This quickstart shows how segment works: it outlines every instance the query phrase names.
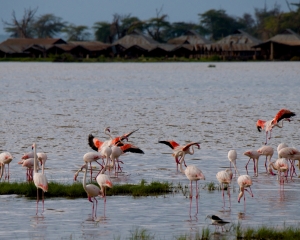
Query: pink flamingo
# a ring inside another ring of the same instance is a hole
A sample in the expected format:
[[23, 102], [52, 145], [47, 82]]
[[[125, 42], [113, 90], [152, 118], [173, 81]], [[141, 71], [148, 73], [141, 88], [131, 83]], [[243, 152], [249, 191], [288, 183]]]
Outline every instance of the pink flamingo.
[[[174, 156], [177, 168], [177, 172], [178, 170], [178, 165], [181, 164], [177, 161], [176, 154], [179, 152], [183, 152], [184, 154], [188, 154], [192, 155], [194, 154], [194, 150], [193, 146], [196, 146], [199, 150], [200, 148], [200, 143], [198, 142], [192, 142], [185, 145], [180, 145], [176, 142], [173, 140], [169, 140], [165, 141], [160, 141], [157, 143], [162, 143], [167, 145], [174, 150], [172, 155]], [[184, 157], [183, 160], [184, 162]]]
[[[193, 191], [192, 182], [195, 181], [196, 183], [196, 200], [198, 199], [199, 195], [198, 190], [198, 186], [197, 184], [199, 180], [205, 180], [205, 176], [204, 175], [200, 169], [194, 165], [188, 165], [185, 170], [183, 170], [182, 163], [184, 162], [185, 152], [183, 151], [179, 151], [175, 153], [176, 162], [180, 162], [180, 171], [186, 175], [190, 182], [190, 216], [191, 214], [191, 207], [192, 203]], [[196, 201], [197, 203], [197, 210], [196, 215], [198, 212], [198, 201]], [[180, 157], [179, 159], [177, 158]]]
[[[96, 180], [99, 186], [100, 186], [101, 192], [101, 196], [104, 197], [104, 215], [105, 217], [106, 200], [106, 187], [112, 188], [113, 185], [109, 177], [105, 174], [106, 168], [106, 166], [101, 170], [101, 171], [96, 178]], [[106, 162], [106, 164], [107, 166], [108, 162]]]
[[[3, 171], [5, 170], [5, 179], [8, 179], [8, 181], [10, 177], [9, 166], [10, 162], [13, 160], [13, 156], [8, 152], [2, 152], [0, 155], [0, 164]], [[6, 174], [5, 165], [8, 165], [8, 170]], [[1, 173], [0, 179], [2, 178], [2, 174]]]
[[[119, 159], [120, 156], [125, 153], [128, 152], [143, 154], [145, 153], [139, 148], [131, 144], [123, 144], [125, 145], [118, 147], [120, 146], [112, 146], [111, 148], [112, 152], [110, 156], [111, 159], [113, 163], [113, 166], [115, 162], [122, 162]], [[119, 165], [118, 164], [117, 170], [116, 168], [115, 173], [117, 173], [119, 169], [121, 169]]]
[[257, 178], [258, 174], [258, 161], [260, 156], [260, 152], [259, 154], [256, 150], [249, 150], [245, 152], [244, 152], [243, 156], [244, 155], [249, 157], [249, 159], [246, 165], [245, 166], [247, 173], [248, 175], [248, 171], [247, 167], [251, 159], [253, 160], [254, 164], [254, 174]]
[[[97, 196], [101, 196], [102, 194], [102, 193], [99, 187], [93, 184], [86, 184], [86, 179], [88, 168], [88, 162], [86, 162], [75, 174], [74, 178], [76, 181], [77, 175], [78, 177], [79, 172], [85, 169], [84, 173], [83, 182], [83, 187], [86, 193], [87, 193], [88, 199], [91, 203], [92, 201], [92, 218], [95, 219], [96, 217], [97, 207], [98, 201], [96, 198]], [[96, 202], [96, 207], [95, 205]]]
[[284, 147], [286, 148], [282, 148], [278, 153], [278, 157], [281, 158], [285, 158], [290, 160], [291, 162], [290, 173], [291, 179], [294, 174], [297, 175], [296, 172], [294, 165], [295, 160], [296, 160], [300, 161], [300, 151], [295, 148], [291, 147]]
[[287, 173], [289, 169], [289, 165], [287, 160], [284, 158], [279, 158], [274, 162], [270, 162], [269, 165], [269, 171], [272, 171], [272, 168], [278, 172], [277, 176], [277, 180], [280, 180], [280, 184], [284, 184], [284, 177], [286, 177], [286, 181], [287, 179], [287, 175], [285, 174], [285, 176], [281, 174], [281, 173]]
[[[225, 208], [225, 204], [224, 191], [224, 185], [227, 185], [227, 188], [229, 188], [229, 186], [231, 183], [233, 175], [232, 171], [229, 169], [225, 169], [227, 170], [219, 171], [216, 175], [216, 177], [220, 184], [222, 189], [223, 202], [224, 204], [223, 208]], [[229, 197], [230, 207], [228, 208], [231, 208], [230, 195], [230, 190], [229, 193]]]
[[[27, 159], [22, 159], [22, 160], [18, 162], [18, 164], [22, 164], [22, 167], [26, 167], [26, 180], [30, 182], [31, 181], [33, 181], [33, 174], [34, 162], [34, 158], [29, 158]], [[37, 170], [39, 170], [39, 165], [37, 162]]]
[[[83, 158], [84, 162], [84, 165], [82, 165], [81, 170], [85, 165], [90, 164], [90, 180], [92, 183], [92, 162], [96, 162], [102, 167], [100, 168], [104, 167], [96, 160], [102, 159], [102, 155], [100, 153], [96, 152], [89, 152], [85, 154], [84, 154]], [[74, 180], [76, 180], [76, 178], [74, 175]]]
[[[281, 128], [283, 127], [283, 121], [291, 121], [290, 117], [296, 116], [296, 114], [287, 109], [282, 109], [280, 110], [279, 110], [273, 119], [268, 121], [261, 120], [259, 119], [256, 124], [258, 131], [261, 132], [261, 129], [265, 129], [266, 133], [266, 137], [265, 146], [267, 143], [267, 139], [270, 139], [271, 139], [271, 134], [272, 130], [275, 126]], [[278, 123], [282, 120], [283, 120], [281, 126]], [[270, 134], [269, 138], [268, 137], [268, 133], [270, 133]]]
[[36, 147], [36, 143], [33, 143], [34, 157], [34, 168], [33, 179], [34, 183], [37, 188], [37, 207], [36, 216], [38, 213], [38, 209], [39, 197], [38, 190], [39, 188], [42, 189], [42, 195], [43, 213], [44, 211], [44, 192], [47, 192], [48, 190], [48, 182], [46, 177], [44, 173], [44, 165], [43, 163], [42, 169], [42, 173], [38, 173], [37, 168], [37, 160]]
[[[240, 202], [240, 200], [244, 195], [244, 205], [245, 203], [245, 198], [244, 191], [247, 191], [253, 198], [253, 194], [251, 188], [252, 184], [252, 180], [250, 176], [248, 175], [240, 175], [237, 180], [238, 186], [239, 184], [240, 192], [238, 196], [238, 202]], [[247, 189], [248, 187], [249, 189], [249, 190]]]
[[228, 158], [230, 162], [230, 171], [231, 169], [231, 164], [233, 164], [235, 171], [235, 176], [237, 172], [239, 174], [237, 169], [236, 166], [237, 153], [236, 150], [230, 150], [228, 153]]
[[256, 151], [261, 155], [267, 156], [266, 157], [265, 164], [266, 172], [269, 173], [269, 171], [267, 165], [267, 160], [270, 164], [271, 160], [271, 159], [274, 153], [274, 149], [270, 146], [265, 146], [267, 145], [263, 146]]

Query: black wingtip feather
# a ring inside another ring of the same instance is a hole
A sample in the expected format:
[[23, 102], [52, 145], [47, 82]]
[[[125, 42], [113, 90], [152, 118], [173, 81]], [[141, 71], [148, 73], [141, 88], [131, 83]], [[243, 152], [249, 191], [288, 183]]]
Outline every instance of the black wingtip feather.
[[94, 137], [92, 134], [89, 134], [88, 139], [88, 143], [89, 145], [93, 150], [98, 151], [97, 147], [95, 146], [93, 141]]

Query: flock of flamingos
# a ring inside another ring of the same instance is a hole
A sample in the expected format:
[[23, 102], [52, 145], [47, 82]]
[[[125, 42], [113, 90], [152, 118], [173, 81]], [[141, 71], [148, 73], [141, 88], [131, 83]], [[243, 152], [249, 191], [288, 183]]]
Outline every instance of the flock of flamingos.
[[[250, 158], [246, 165], [247, 175], [240, 175], [236, 167], [237, 152], [233, 150], [228, 151], [228, 158], [230, 162], [230, 168], [220, 171], [215, 175], [221, 186], [224, 206], [225, 209], [224, 188], [232, 183], [233, 174], [231, 164], [238, 175], [237, 181], [240, 191], [238, 195], [238, 203], [243, 196], [245, 204], [245, 190], [253, 197], [251, 188], [252, 184], [252, 180], [248, 173], [247, 167], [251, 159], [254, 161], [254, 175], [258, 177], [258, 161], [260, 156], [266, 156], [265, 165], [267, 174], [274, 175], [273, 170], [277, 170], [277, 178], [281, 186], [288, 177], [292, 178], [296, 174], [295, 167], [295, 160], [300, 161], [300, 152], [295, 148], [289, 147], [283, 142], [277, 147], [278, 159], [272, 162], [271, 159], [274, 153], [274, 149], [267, 145], [267, 140], [271, 139], [271, 134], [274, 127], [283, 128], [283, 121], [291, 121], [291, 118], [297, 114], [287, 109], [281, 109], [270, 121], [258, 120], [256, 124], [258, 131], [265, 130], [266, 134], [266, 138], [265, 145], [257, 150], [250, 150], [243, 153]], [[103, 197], [105, 207], [106, 199], [106, 187], [111, 188], [113, 184], [109, 176], [104, 172], [109, 171], [114, 171], [116, 178], [122, 170], [120, 166], [121, 160], [119, 159], [122, 154], [129, 152], [143, 154], [144, 152], [136, 146], [128, 142], [128, 138], [137, 130], [128, 133], [117, 137], [110, 136], [110, 128], [108, 127], [103, 130], [109, 136], [109, 140], [103, 142], [96, 138], [91, 133], [88, 137], [88, 144], [95, 151], [86, 153], [83, 157], [84, 163], [80, 169], [75, 173], [74, 177], [75, 181], [80, 172], [84, 171], [83, 183], [83, 187], [87, 194], [89, 202], [92, 202], [92, 212], [93, 220], [96, 216], [97, 208], [97, 196]], [[44, 212], [44, 192], [48, 192], [48, 182], [44, 170], [45, 163], [47, 159], [47, 155], [41, 152], [37, 152], [37, 144], [33, 143], [32, 148], [33, 152], [25, 153], [22, 158], [18, 163], [27, 168], [26, 175], [27, 181], [33, 181], [37, 189], [37, 193], [36, 214], [38, 214], [39, 194], [38, 189], [42, 189], [42, 203]], [[200, 148], [200, 143], [196, 142], [192, 142], [182, 146], [173, 140], [160, 141], [158, 142], [168, 146], [172, 149], [175, 162], [180, 171], [185, 174], [190, 182], [190, 200], [193, 196], [193, 182], [196, 182], [196, 199], [199, 196], [197, 182], [200, 180], [205, 180], [205, 176], [196, 165], [185, 165], [185, 154], [194, 154], [194, 147]], [[4, 178], [9, 180], [9, 165], [13, 158], [9, 152], [2, 152], [0, 155], [0, 180], [4, 173]], [[88, 165], [90, 165], [90, 182], [92, 182], [93, 169], [92, 162], [98, 163], [100, 169], [95, 178], [99, 186], [91, 183], [87, 184]], [[227, 222], [214, 215], [206, 216], [211, 219], [213, 224], [219, 226], [223, 226]], [[42, 172], [38, 172], [40, 168], [38, 162], [40, 162]], [[6, 164], [8, 170], [4, 169]], [[127, 140], [126, 144], [123, 140]]]

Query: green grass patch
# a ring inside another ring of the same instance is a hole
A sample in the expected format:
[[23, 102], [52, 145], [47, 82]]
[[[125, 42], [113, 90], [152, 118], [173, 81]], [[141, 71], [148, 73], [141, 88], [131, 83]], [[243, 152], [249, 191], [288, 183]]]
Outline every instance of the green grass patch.
[[[147, 185], [143, 179], [140, 184], [132, 184], [114, 185], [112, 189], [108, 188], [106, 193], [108, 196], [115, 195], [130, 195], [135, 197], [142, 196], [153, 196], [157, 195], [166, 194], [172, 192], [172, 185], [168, 183], [153, 182]], [[88, 196], [83, 188], [82, 183], [78, 182], [71, 184], [65, 184], [54, 182], [48, 182], [48, 192], [44, 194], [47, 197], [57, 197], [76, 198], [80, 198]], [[29, 183], [25, 182], [20, 183], [16, 182], [8, 183], [10, 182], [0, 182], [0, 195], [15, 194], [33, 198], [36, 197], [36, 188], [33, 182]], [[92, 184], [94, 184], [98, 186], [96, 182]]]

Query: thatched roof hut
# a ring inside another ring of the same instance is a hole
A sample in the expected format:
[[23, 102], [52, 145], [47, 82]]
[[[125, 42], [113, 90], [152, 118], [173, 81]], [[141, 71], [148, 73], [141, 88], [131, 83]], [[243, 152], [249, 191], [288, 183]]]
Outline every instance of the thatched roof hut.
[[273, 59], [288, 60], [292, 58], [292, 57], [296, 56], [300, 57], [300, 35], [296, 33], [290, 29], [286, 29], [281, 33], [276, 35], [264, 42], [257, 45], [253, 46], [253, 48], [261, 48], [262, 52], [266, 59], [275, 60]]

